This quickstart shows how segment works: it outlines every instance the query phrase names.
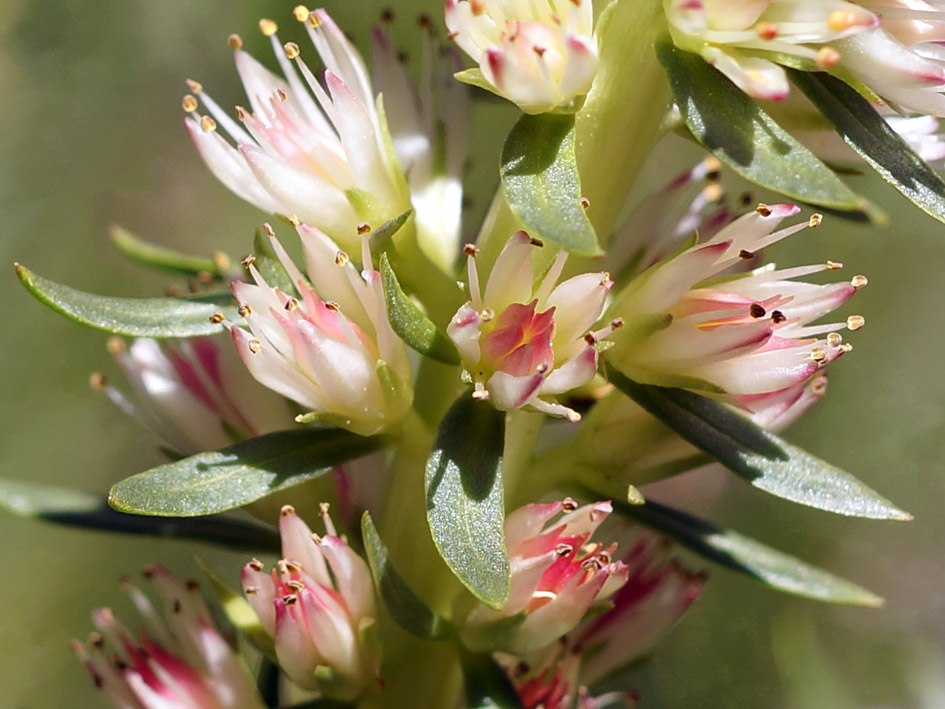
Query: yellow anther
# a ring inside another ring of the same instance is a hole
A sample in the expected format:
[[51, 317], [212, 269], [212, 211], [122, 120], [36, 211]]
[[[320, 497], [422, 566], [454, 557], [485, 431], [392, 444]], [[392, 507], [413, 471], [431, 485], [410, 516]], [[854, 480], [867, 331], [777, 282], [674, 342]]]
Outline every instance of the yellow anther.
[[189, 113], [195, 111], [198, 107], [198, 101], [192, 94], [188, 94], [183, 97], [182, 102], [182, 107], [184, 111]]
[[293, 14], [296, 20], [300, 22], [304, 22], [308, 19], [310, 12], [308, 8], [303, 5], [297, 5], [293, 10]]
[[230, 48], [234, 50], [238, 50], [242, 48], [243, 44], [242, 39], [239, 34], [234, 33], [229, 35], [227, 41]]
[[257, 339], [251, 339], [248, 343], [248, 347], [250, 351], [254, 355], [259, 353], [262, 348], [262, 343]]
[[276, 23], [272, 20], [263, 18], [259, 20], [259, 28], [263, 35], [268, 37], [274, 35], [278, 31], [278, 27]]
[[216, 130], [217, 126], [216, 122], [212, 117], [208, 116], [203, 116], [200, 121], [201, 129], [206, 133], [211, 133]]
[[287, 42], [284, 46], [284, 48], [286, 55], [289, 59], [294, 59], [299, 56], [300, 50], [297, 44], [293, 42]]
[[826, 263], [827, 270], [838, 270], [843, 268], [843, 264], [839, 262], [834, 262], [829, 259]]
[[771, 210], [768, 205], [760, 202], [756, 208], [756, 212], [763, 217], [767, 217], [771, 215]]
[[842, 342], [842, 337], [839, 333], [833, 332], [828, 334], [825, 338], [828, 346], [835, 348], [839, 346]]
[[816, 228], [822, 223], [823, 219], [823, 215], [818, 213], [814, 213], [809, 219], [808, 224], [810, 228]]
[[343, 251], [339, 250], [336, 254], [335, 259], [335, 265], [344, 267], [349, 261], [349, 256]]
[[864, 326], [866, 322], [864, 317], [860, 315], [852, 315], [847, 318], [847, 328], [853, 331], [859, 330]]
[[186, 79], [186, 83], [191, 92], [195, 94], [202, 92], [202, 86], [200, 83], [190, 79]]
[[866, 276], [861, 275], [857, 275], [852, 278], [850, 282], [851, 286], [857, 289], [864, 287], [868, 284], [868, 280]]

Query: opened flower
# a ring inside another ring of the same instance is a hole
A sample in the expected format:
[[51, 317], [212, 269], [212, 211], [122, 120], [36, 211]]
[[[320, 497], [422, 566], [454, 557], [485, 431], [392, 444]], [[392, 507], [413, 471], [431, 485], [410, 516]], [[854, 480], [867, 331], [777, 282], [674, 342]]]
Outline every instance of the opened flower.
[[[480, 604], [467, 617], [464, 624], [464, 639], [473, 647], [482, 646], [522, 655], [536, 651], [553, 643], [577, 626], [593, 603], [608, 598], [626, 582], [628, 571], [625, 563], [613, 560], [617, 544], [606, 545], [591, 541], [591, 537], [613, 510], [609, 502], [599, 502], [579, 507], [573, 499], [558, 502], [527, 505], [508, 515], [505, 525], [506, 544], [511, 565], [511, 591], [505, 606], [499, 612]], [[500, 648], [493, 645], [498, 640], [490, 635], [497, 621], [520, 614], [525, 616], [511, 636], [502, 638]]]
[[372, 579], [366, 564], [337, 533], [327, 511], [327, 505], [322, 505], [322, 517], [326, 531], [325, 536], [315, 535], [290, 505], [283, 507], [280, 518], [283, 557], [268, 574], [260, 561], [253, 560], [244, 567], [242, 575], [243, 591], [265, 630], [273, 639], [280, 666], [290, 679], [303, 688], [315, 690], [335, 699], [351, 700], [377, 678], [379, 658], [371, 636], [376, 613]]
[[695, 245], [654, 266], [632, 281], [616, 298], [611, 310], [628, 325], [615, 334], [611, 362], [637, 381], [661, 385], [723, 390], [734, 396], [770, 394], [803, 384], [825, 365], [852, 349], [837, 331], [844, 329], [857, 330], [865, 323], [861, 316], [851, 315], [843, 323], [811, 324], [847, 301], [868, 279], [858, 275], [849, 281], [818, 285], [792, 280], [823, 271], [839, 269], [842, 265], [835, 262], [788, 269], [760, 268], [746, 274], [736, 273], [740, 263], [753, 260], [757, 252], [800, 230], [820, 223], [820, 215], [815, 215], [807, 222], [773, 232], [782, 220], [801, 211], [795, 205], [764, 205], [726, 226], [705, 243]]
[[450, 36], [478, 64], [479, 78], [495, 93], [515, 103], [526, 113], [535, 114], [574, 106], [589, 90], [597, 71], [598, 51], [593, 32], [593, 9], [591, 0], [539, 0], [527, 3], [517, 3], [506, 0], [446, 0], [445, 17]]
[[568, 255], [562, 250], [540, 283], [535, 287], [531, 251], [542, 244], [519, 230], [507, 243], [493, 267], [484, 291], [480, 290], [475, 247], [467, 246], [469, 301], [463, 305], [450, 322], [447, 332], [458, 348], [465, 369], [474, 384], [474, 398], [490, 399], [499, 410], [512, 410], [527, 406], [549, 414], [576, 420], [580, 418], [576, 412], [547, 398], [589, 383], [597, 371], [597, 340], [610, 335], [613, 325], [592, 333], [590, 329], [599, 318], [612, 283], [607, 273], [582, 274], [556, 285]]
[[164, 601], [164, 618], [154, 607], [146, 595], [128, 581], [123, 583], [146, 626], [138, 635], [132, 633], [106, 607], [93, 612], [93, 620], [99, 632], [92, 635], [87, 646], [73, 640], [73, 648], [80, 661], [85, 665], [97, 687], [112, 705], [122, 709], [261, 709], [265, 707], [243, 662], [215, 628], [212, 618], [194, 583], [185, 584], [161, 566], [150, 566], [145, 571], [145, 578], [155, 584]]

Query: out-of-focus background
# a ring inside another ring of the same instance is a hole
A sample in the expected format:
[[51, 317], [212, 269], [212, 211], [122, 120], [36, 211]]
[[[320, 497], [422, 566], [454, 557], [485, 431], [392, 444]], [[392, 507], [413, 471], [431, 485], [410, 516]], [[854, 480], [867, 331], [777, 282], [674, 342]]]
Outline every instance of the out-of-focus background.
[[[116, 372], [105, 349], [106, 336], [71, 323], [40, 306], [19, 286], [11, 265], [19, 260], [46, 277], [94, 292], [131, 295], [158, 294], [168, 281], [123, 260], [108, 243], [107, 226], [116, 222], [146, 238], [204, 255], [218, 248], [238, 258], [248, 252], [253, 231], [266, 217], [228, 193], [200, 163], [181, 126], [185, 77], [200, 80], [225, 107], [243, 101], [225, 41], [230, 32], [240, 32], [256, 56], [267, 56], [266, 43], [255, 28], [258, 17], [269, 16], [286, 26], [285, 40], [298, 35], [288, 2], [269, 0], [48, 0], [0, 2], [0, 250], [4, 319], [0, 476], [98, 490], [161, 461], [152, 438], [87, 386], [90, 371]], [[780, 502], [715, 472], [681, 480], [663, 498], [853, 579], [888, 599], [881, 611], [834, 608], [779, 594], [723, 570], [715, 570], [702, 599], [634, 675], [644, 707], [945, 707], [945, 593], [943, 589], [945, 389], [945, 227], [917, 213], [877, 180], [863, 177], [854, 184], [892, 214], [891, 226], [876, 232], [850, 226], [835, 218], [780, 247], [774, 254], [783, 265], [837, 260], [871, 280], [846, 311], [865, 314], [869, 326], [849, 338], [857, 349], [831, 368], [830, 393], [788, 438], [849, 470], [917, 516], [910, 525], [850, 520]], [[4, 515], [0, 517], [0, 560], [6, 578], [0, 589], [0, 704], [12, 708], [95, 707], [99, 699], [69, 651], [68, 638], [87, 636], [90, 609], [99, 604], [129, 608], [115, 582], [152, 560], [195, 574], [190, 548], [175, 542], [71, 531]], [[491, 147], [473, 158], [472, 212], [483, 205], [495, 183], [492, 157], [515, 112], [490, 102], [481, 106], [480, 140]], [[328, 9], [361, 46], [381, 7], [366, 2], [329, 4]], [[439, 18], [439, 3], [398, 3], [395, 31], [409, 50], [418, 11]], [[698, 156], [679, 140], [664, 147], [647, 180], [652, 185], [668, 178], [666, 164], [684, 165]], [[198, 553], [235, 580], [244, 558], [202, 547]]]

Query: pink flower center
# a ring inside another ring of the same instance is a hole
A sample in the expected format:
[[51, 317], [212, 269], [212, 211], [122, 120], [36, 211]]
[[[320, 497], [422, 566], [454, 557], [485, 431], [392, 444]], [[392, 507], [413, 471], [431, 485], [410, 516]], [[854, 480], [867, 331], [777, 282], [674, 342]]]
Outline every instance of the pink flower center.
[[527, 305], [523, 304], [513, 304], [508, 306], [497, 319], [495, 328], [482, 339], [482, 357], [486, 364], [495, 371], [501, 371], [514, 376], [528, 376], [551, 368], [554, 363], [552, 344], [555, 330], [554, 307], [542, 313], [537, 313], [537, 298]]

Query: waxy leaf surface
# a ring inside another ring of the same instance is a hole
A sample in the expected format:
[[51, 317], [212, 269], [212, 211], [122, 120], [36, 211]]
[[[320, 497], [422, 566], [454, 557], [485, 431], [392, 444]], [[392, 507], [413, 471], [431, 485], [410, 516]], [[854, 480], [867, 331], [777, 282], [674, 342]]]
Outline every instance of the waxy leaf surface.
[[225, 276], [221, 265], [229, 260], [223, 257], [219, 260], [213, 258], [193, 256], [179, 251], [145, 241], [127, 230], [117, 226], [110, 229], [110, 236], [113, 243], [126, 257], [143, 265], [184, 275], [193, 276], [209, 275], [219, 280]]

